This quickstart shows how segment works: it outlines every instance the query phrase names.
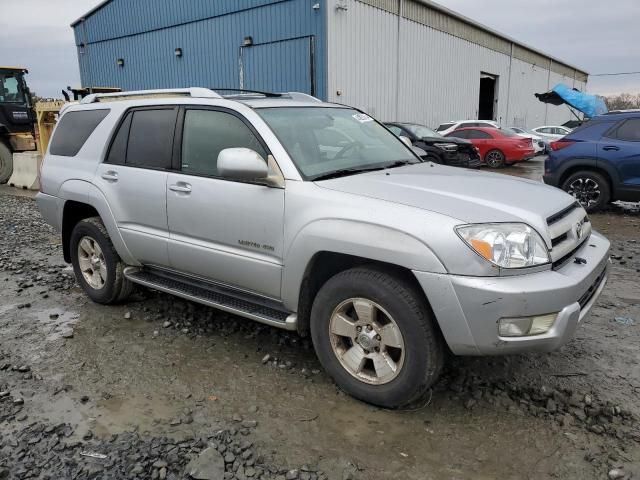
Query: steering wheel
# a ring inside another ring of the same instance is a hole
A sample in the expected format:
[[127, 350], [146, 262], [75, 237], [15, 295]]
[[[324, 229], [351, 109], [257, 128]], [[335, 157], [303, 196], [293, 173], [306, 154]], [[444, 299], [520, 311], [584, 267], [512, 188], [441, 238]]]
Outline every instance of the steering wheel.
[[356, 148], [360, 149], [364, 147], [365, 146], [361, 143], [363, 142], [355, 141], [347, 145], [337, 152], [338, 153], [334, 156], [334, 160], [340, 159], [343, 158], [346, 153], [351, 150]]

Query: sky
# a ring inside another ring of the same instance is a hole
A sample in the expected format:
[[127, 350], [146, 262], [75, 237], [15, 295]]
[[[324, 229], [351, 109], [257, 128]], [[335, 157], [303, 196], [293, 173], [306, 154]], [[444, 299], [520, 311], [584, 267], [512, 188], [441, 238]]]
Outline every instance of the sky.
[[[437, 0], [443, 5], [535, 48], [585, 70], [591, 74], [640, 71], [640, 29], [637, 25], [640, 14], [640, 0], [527, 0]], [[80, 85], [77, 55], [70, 23], [98, 4], [100, 0], [0, 0], [0, 64], [25, 66], [29, 69], [28, 83], [39, 96], [60, 97], [63, 87]], [[589, 77], [588, 92], [601, 94], [614, 94], [622, 92], [640, 93], [640, 74], [608, 77]]]

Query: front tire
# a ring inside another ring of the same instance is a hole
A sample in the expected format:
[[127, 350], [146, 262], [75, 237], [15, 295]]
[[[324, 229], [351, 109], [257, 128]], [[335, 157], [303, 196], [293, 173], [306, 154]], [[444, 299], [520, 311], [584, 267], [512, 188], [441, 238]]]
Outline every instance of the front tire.
[[574, 173], [567, 178], [562, 185], [562, 189], [577, 199], [587, 212], [592, 213], [604, 209], [610, 201], [611, 197], [611, 193], [608, 181], [604, 176], [597, 172], [585, 170]]
[[91, 217], [80, 221], [73, 229], [70, 240], [70, 249], [73, 268], [77, 280], [85, 292], [94, 302], [102, 304], [112, 304], [124, 301], [130, 294], [134, 285], [124, 277], [123, 271], [126, 265], [122, 261], [114, 248], [107, 231], [99, 217]]
[[13, 158], [11, 150], [0, 140], [0, 184], [4, 184], [7, 183], [11, 176], [13, 171]]
[[485, 156], [485, 163], [491, 168], [501, 168], [505, 166], [506, 160], [504, 153], [499, 150], [495, 149], [489, 151]]
[[392, 274], [380, 268], [364, 266], [351, 269], [337, 274], [326, 282], [315, 297], [311, 313], [311, 333], [315, 349], [321, 363], [342, 390], [360, 400], [386, 408], [400, 408], [414, 405], [422, 400], [441, 373], [445, 354], [444, 344], [429, 307], [422, 293], [401, 275]]

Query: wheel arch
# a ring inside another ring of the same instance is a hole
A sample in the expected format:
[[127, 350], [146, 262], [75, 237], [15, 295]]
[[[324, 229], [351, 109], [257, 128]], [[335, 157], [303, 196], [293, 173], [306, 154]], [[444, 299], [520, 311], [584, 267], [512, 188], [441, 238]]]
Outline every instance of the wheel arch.
[[416, 283], [412, 270], [446, 273], [444, 265], [425, 243], [410, 235], [384, 226], [335, 219], [317, 221], [307, 226], [294, 240], [286, 255], [282, 286], [282, 301], [290, 310], [298, 312], [299, 330], [303, 335], [307, 332], [311, 304], [316, 294], [325, 282], [334, 275], [347, 269], [366, 264], [376, 265], [402, 275], [407, 275]]
[[560, 177], [559, 187], [562, 188], [566, 180], [572, 175], [581, 171], [587, 171], [597, 173], [603, 176], [607, 182], [611, 192], [611, 200], [614, 201], [617, 193], [616, 184], [609, 169], [603, 167], [599, 165], [592, 165], [576, 164], [565, 169]]
[[80, 180], [69, 180], [61, 185], [58, 195], [65, 200], [60, 213], [61, 217], [60, 221], [63, 251], [65, 261], [70, 263], [70, 254], [69, 241], [74, 227], [81, 220], [95, 216], [100, 217], [118, 254], [126, 264], [139, 265], [130, 253], [118, 229], [117, 224], [106, 199], [100, 190], [91, 183]]

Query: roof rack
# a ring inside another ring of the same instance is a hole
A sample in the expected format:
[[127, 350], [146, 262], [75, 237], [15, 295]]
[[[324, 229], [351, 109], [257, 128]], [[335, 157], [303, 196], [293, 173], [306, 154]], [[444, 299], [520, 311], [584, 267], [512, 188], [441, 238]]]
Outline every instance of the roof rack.
[[607, 115], [617, 114], [630, 113], [636, 113], [640, 112], [640, 109], [620, 109], [616, 110], [612, 110], [604, 114]]
[[280, 93], [255, 90], [228, 88], [221, 87], [219, 88], [214, 88], [211, 90], [220, 91], [238, 92], [237, 94], [231, 95], [223, 95], [223, 98], [227, 98], [231, 99], [236, 98], [240, 99], [258, 96], [262, 96], [266, 98], [287, 98], [292, 100], [305, 101], [322, 102], [318, 98], [302, 92], [284, 92]]
[[180, 96], [188, 96], [196, 98], [215, 98], [220, 99], [223, 97], [214, 91], [207, 88], [196, 87], [192, 88], [170, 89], [145, 90], [111, 93], [103, 93], [91, 94], [83, 98], [80, 102], [82, 104], [88, 104], [106, 101], [116, 101], [133, 98], [146, 98]]

